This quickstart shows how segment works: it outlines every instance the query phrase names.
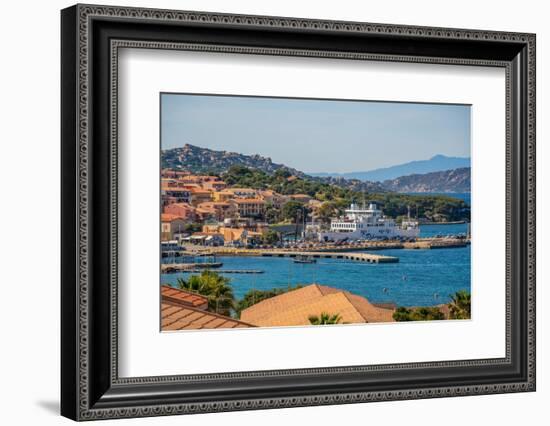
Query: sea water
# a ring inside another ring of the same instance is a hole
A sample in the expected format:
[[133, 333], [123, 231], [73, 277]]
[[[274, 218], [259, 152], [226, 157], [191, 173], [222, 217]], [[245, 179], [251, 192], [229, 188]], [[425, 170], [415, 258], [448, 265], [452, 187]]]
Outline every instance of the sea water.
[[[294, 263], [292, 258], [254, 257], [218, 257], [217, 260], [223, 262], [223, 266], [217, 271], [223, 274], [223, 269], [240, 270], [263, 270], [263, 274], [225, 274], [230, 279], [236, 298], [242, 298], [246, 292], [252, 289], [265, 290], [317, 283], [345, 290], [364, 297], [373, 302], [393, 302], [400, 306], [429, 306], [448, 302], [452, 294], [461, 289], [470, 291], [470, 246], [455, 248], [431, 249], [390, 249], [373, 251], [377, 254], [399, 257], [398, 263], [365, 263], [341, 259], [317, 259], [317, 263], [309, 264]], [[161, 275], [161, 283], [175, 284], [178, 277], [188, 278], [190, 273], [176, 273]], [[437, 225], [440, 229], [445, 227], [454, 225]]]

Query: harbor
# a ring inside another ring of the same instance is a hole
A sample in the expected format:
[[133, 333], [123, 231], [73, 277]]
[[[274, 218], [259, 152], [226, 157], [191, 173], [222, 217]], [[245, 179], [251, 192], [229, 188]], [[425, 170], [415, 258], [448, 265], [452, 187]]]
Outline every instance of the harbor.
[[[401, 306], [429, 306], [447, 302], [450, 294], [468, 285], [470, 278], [470, 271], [468, 267], [470, 260], [470, 246], [465, 246], [438, 250], [379, 249], [376, 254], [398, 258], [399, 262], [385, 263], [360, 262], [342, 258], [318, 258], [316, 263], [308, 264], [295, 263], [293, 257], [219, 255], [217, 259], [223, 263], [223, 267], [215, 270], [224, 276], [224, 269], [239, 270], [251, 269], [264, 271], [262, 274], [226, 274], [230, 278], [236, 297], [243, 297], [250, 289], [267, 290], [275, 288], [286, 288], [313, 283], [319, 283], [343, 289], [365, 297], [374, 303], [393, 302]], [[177, 277], [185, 278], [191, 275], [187, 271], [161, 275], [161, 282], [177, 285]]]
[[220, 246], [214, 247], [188, 245], [182, 246], [185, 256], [177, 257], [177, 262], [184, 261], [188, 263], [166, 263], [172, 259], [162, 259], [161, 282], [176, 285], [178, 278], [188, 279], [192, 275], [211, 268], [221, 275], [230, 278], [236, 297], [242, 297], [252, 289], [260, 290], [283, 289], [313, 283], [321, 283], [346, 290], [362, 296], [375, 303], [394, 303], [401, 306], [433, 306], [447, 302], [449, 295], [469, 284], [470, 239], [457, 237], [466, 233], [468, 224], [436, 225], [437, 235], [430, 225], [420, 225], [420, 237], [412, 241], [386, 240], [349, 241], [341, 243], [298, 242], [282, 248], [264, 247], [244, 248]]

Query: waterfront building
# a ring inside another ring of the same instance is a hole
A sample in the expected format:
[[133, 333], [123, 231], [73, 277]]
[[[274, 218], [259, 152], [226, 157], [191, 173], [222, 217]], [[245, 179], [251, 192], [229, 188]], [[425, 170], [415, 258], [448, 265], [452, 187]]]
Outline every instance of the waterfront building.
[[219, 232], [223, 234], [224, 238], [225, 244], [231, 244], [236, 242], [245, 244], [244, 243], [246, 240], [248, 231], [243, 228], [234, 228], [220, 227]]
[[319, 232], [319, 241], [334, 241], [351, 240], [385, 238], [408, 237], [417, 238], [420, 230], [417, 221], [408, 218], [402, 221], [400, 225], [396, 224], [395, 220], [384, 216], [382, 210], [379, 209], [375, 203], [371, 203], [366, 207], [360, 207], [356, 204], [352, 204], [349, 209], [345, 210], [345, 216], [332, 219], [330, 225], [330, 232]]
[[242, 227], [232, 227], [219, 224], [205, 224], [202, 229], [202, 233], [211, 235], [214, 234], [218, 234], [222, 235], [225, 245], [244, 244], [254, 243], [260, 241], [263, 234], [261, 231], [249, 229]]
[[161, 241], [174, 240], [178, 234], [179, 235], [183, 233], [183, 230], [187, 222], [181, 217], [176, 215], [164, 213], [161, 216]]
[[168, 205], [164, 207], [164, 213], [170, 214], [181, 217], [186, 221], [191, 222], [196, 220], [196, 208], [188, 203], [180, 203], [176, 202]]
[[224, 246], [224, 239], [223, 234], [219, 233], [207, 232], [196, 232], [191, 235], [189, 239], [191, 243], [203, 245], [208, 246]]
[[257, 326], [293, 326], [310, 325], [310, 316], [320, 316], [323, 312], [332, 315], [339, 315], [341, 319], [340, 323], [392, 322], [394, 310], [375, 306], [365, 298], [343, 290], [317, 284], [312, 284], [305, 287], [290, 291], [277, 296], [266, 299], [245, 309], [241, 313], [241, 320]]
[[208, 311], [208, 299], [201, 295], [183, 290], [178, 289], [165, 285], [161, 285], [161, 331], [171, 331], [201, 329], [240, 328], [254, 327], [253, 325], [246, 322]]

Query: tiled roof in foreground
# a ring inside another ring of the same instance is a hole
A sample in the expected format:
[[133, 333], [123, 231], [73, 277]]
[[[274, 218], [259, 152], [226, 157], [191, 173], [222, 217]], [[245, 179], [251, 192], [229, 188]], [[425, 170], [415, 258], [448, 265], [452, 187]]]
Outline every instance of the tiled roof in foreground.
[[201, 309], [207, 309], [208, 305], [208, 299], [201, 295], [183, 290], [178, 289], [167, 285], [161, 285], [161, 294], [163, 301], [179, 302], [184, 305]]
[[161, 289], [161, 331], [169, 331], [199, 329], [242, 328], [253, 327], [251, 324], [222, 315], [207, 311], [208, 305], [208, 300], [203, 296], [193, 293], [163, 285]]
[[287, 326], [310, 325], [309, 317], [327, 313], [331, 315], [338, 314], [342, 318], [341, 323], [393, 322], [393, 309], [386, 309], [374, 306], [365, 298], [343, 290], [316, 284], [312, 284], [262, 301], [242, 311], [241, 319], [257, 326]]
[[161, 305], [161, 327], [162, 331], [190, 330], [193, 329], [209, 329], [232, 328], [244, 328], [253, 327], [253, 325], [228, 317], [203, 310], [163, 301]]

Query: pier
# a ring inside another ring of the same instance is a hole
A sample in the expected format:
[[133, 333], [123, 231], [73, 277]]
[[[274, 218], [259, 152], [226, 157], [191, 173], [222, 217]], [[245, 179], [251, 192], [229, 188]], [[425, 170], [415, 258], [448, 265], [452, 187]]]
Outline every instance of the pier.
[[324, 251], [320, 252], [300, 251], [262, 251], [258, 254], [263, 257], [288, 257], [293, 258], [297, 257], [324, 258], [342, 259], [360, 262], [375, 263], [395, 263], [399, 261], [398, 257], [373, 254], [369, 253], [345, 252], [332, 252]]
[[[262, 274], [266, 272], [262, 270], [242, 269], [244, 270], [230, 269], [221, 269], [216, 271], [216, 273], [223, 274]], [[204, 267], [203, 269], [191, 269], [179, 271], [179, 272], [186, 273], [200, 273], [204, 271]]]
[[224, 264], [221, 262], [207, 262], [203, 263], [161, 263], [161, 273], [172, 273], [176, 272], [197, 271], [201, 272], [206, 269], [213, 268], [220, 268]]
[[464, 239], [449, 239], [428, 238], [424, 239], [420, 239], [414, 242], [408, 243], [404, 243], [402, 248], [409, 249], [431, 249], [450, 248], [465, 247], [469, 245], [471, 241]]

